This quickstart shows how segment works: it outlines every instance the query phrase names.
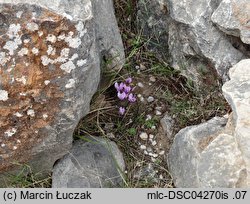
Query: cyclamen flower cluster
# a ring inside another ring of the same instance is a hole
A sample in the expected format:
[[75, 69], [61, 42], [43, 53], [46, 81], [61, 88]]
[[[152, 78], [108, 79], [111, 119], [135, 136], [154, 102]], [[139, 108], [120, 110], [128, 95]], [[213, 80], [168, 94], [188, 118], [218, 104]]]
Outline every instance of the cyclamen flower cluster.
[[[132, 81], [132, 78], [130, 77], [126, 79], [125, 82], [117, 83], [117, 81], [114, 85], [117, 91], [117, 95], [120, 100], [123, 101], [127, 99], [130, 103], [134, 103], [136, 100], [136, 98], [134, 94], [132, 93], [133, 89], [131, 85]], [[119, 107], [119, 112], [121, 115], [125, 115], [124, 114], [126, 110], [124, 107]]]

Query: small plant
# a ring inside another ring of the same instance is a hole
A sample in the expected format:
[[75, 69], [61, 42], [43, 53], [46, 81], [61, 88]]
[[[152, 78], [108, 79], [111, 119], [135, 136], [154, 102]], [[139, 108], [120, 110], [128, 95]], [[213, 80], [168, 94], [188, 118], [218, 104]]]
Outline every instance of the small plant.
[[[122, 101], [127, 102], [126, 106], [128, 103], [132, 103], [136, 102], [136, 98], [134, 93], [133, 92], [134, 88], [132, 86], [132, 78], [130, 77], [125, 80], [125, 81], [120, 83], [116, 82], [115, 82], [114, 86], [117, 92], [117, 96], [121, 102]], [[126, 108], [124, 106], [120, 106], [119, 109], [119, 113], [120, 115], [124, 115], [126, 111]]]

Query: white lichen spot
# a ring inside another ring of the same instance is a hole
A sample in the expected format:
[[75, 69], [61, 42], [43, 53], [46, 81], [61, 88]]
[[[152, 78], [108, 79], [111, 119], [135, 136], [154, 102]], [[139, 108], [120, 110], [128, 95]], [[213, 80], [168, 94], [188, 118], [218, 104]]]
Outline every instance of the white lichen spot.
[[26, 44], [30, 42], [30, 39], [25, 39], [22, 41]]
[[69, 59], [72, 61], [78, 58], [78, 54], [76, 53]]
[[68, 48], [64, 48], [63, 50], [62, 48], [60, 55], [56, 60], [56, 62], [59, 62], [63, 63], [67, 61], [69, 57], [69, 55], [70, 49]]
[[35, 133], [38, 134], [38, 131], [36, 129]]
[[49, 80], [45, 80], [44, 83], [46, 86], [51, 82]]
[[65, 85], [66, 90], [67, 89], [75, 87], [75, 80], [73, 79], [69, 79], [68, 83]]
[[87, 62], [87, 60], [85, 58], [84, 60], [82, 59], [77, 61], [77, 66], [80, 67], [86, 64]]
[[25, 63], [25, 65], [27, 68], [30, 64], [29, 63]]
[[80, 38], [78, 37], [73, 37], [74, 34], [71, 30], [68, 35], [68, 36], [65, 37], [65, 42], [67, 42], [69, 46], [69, 47], [74, 48], [78, 48], [81, 44], [82, 42]]
[[19, 44], [22, 44], [16, 41], [7, 41], [3, 48], [9, 51], [9, 55], [13, 55], [15, 50], [17, 49]]
[[38, 55], [39, 53], [39, 49], [38, 49], [34, 47], [32, 50], [32, 52], [34, 55]]
[[38, 31], [38, 33], [39, 37], [43, 36], [44, 32], [43, 34], [43, 31]]
[[18, 94], [21, 96], [26, 96], [27, 94], [28, 93], [24, 93], [22, 92]]
[[20, 24], [11, 24], [9, 27], [7, 34], [10, 39], [12, 39], [18, 37], [18, 32], [20, 32], [21, 28]]
[[68, 37], [70, 38], [66, 38], [65, 41], [68, 43], [69, 47], [74, 48], [78, 48], [81, 44], [82, 43], [81, 39], [77, 37], [75, 38]]
[[34, 21], [37, 17], [36, 18], [37, 14], [36, 12], [32, 12], [32, 19], [34, 19]]
[[42, 116], [45, 121], [48, 117], [48, 115], [47, 114], [43, 114], [43, 116]]
[[59, 35], [57, 39], [59, 40], [57, 41], [61, 41], [65, 39], [65, 34], [60, 34], [62, 35]]
[[28, 54], [29, 50], [26, 48], [22, 48], [18, 53], [19, 56], [23, 56]]
[[14, 54], [14, 52], [18, 47], [18, 45], [22, 44], [21, 38], [18, 33], [21, 29], [21, 28], [20, 24], [11, 24], [9, 27], [7, 34], [10, 39], [14, 41], [7, 41], [3, 47], [5, 49], [9, 50], [9, 54], [12, 55]]
[[3, 67], [10, 59], [10, 57], [7, 57], [5, 52], [0, 52], [0, 63]]
[[46, 39], [48, 41], [52, 43], [55, 43], [57, 40], [56, 36], [52, 34], [49, 34]]
[[65, 63], [60, 66], [61, 69], [68, 73], [69, 73], [76, 68], [73, 62], [71, 61], [69, 61]]
[[2, 149], [3, 148], [6, 146], [3, 142], [1, 145]]
[[0, 101], [7, 101], [8, 99], [8, 92], [4, 90], [0, 90]]
[[24, 114], [22, 114], [18, 112], [17, 112], [13, 115], [17, 117], [19, 118], [24, 116], [22, 115]]
[[21, 17], [23, 13], [23, 11], [18, 11], [16, 14], [17, 19], [18, 18], [22, 18]]
[[20, 145], [21, 142], [18, 138], [17, 143], [19, 143]]
[[29, 22], [26, 26], [27, 29], [33, 32], [40, 29], [39, 28], [39, 27], [36, 23], [32, 22], [30, 24]]
[[27, 80], [25, 76], [20, 77], [22, 78], [16, 78], [16, 81], [19, 82], [23, 83], [25, 86], [27, 82]]
[[13, 150], [16, 150], [18, 148], [15, 146], [13, 146]]
[[86, 31], [88, 30], [84, 29], [84, 25], [82, 21], [79, 21], [79, 22], [76, 26], [77, 31], [79, 32], [79, 36], [82, 37], [88, 32]]
[[29, 109], [27, 112], [27, 116], [28, 115], [32, 117], [35, 117], [35, 111], [33, 109]]
[[11, 128], [11, 129], [6, 131], [5, 133], [4, 131], [5, 136], [10, 137], [12, 137], [17, 131], [17, 129], [15, 128]]
[[56, 49], [54, 48], [50, 45], [48, 47], [47, 54], [50, 55], [55, 55], [56, 53]]
[[51, 63], [53, 63], [53, 59], [52, 61], [49, 57], [48, 59], [48, 56], [44, 55], [42, 57], [41, 55], [41, 60], [43, 65], [46, 66], [50, 64]]

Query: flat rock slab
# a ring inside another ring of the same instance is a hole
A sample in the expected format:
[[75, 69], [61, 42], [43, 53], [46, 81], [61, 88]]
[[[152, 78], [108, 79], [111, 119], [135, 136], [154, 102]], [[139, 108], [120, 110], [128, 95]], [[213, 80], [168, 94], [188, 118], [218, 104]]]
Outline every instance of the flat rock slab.
[[70, 153], [66, 155], [54, 166], [52, 178], [52, 186], [55, 188], [90, 188], [113, 187], [121, 187], [123, 182], [121, 175], [125, 168], [125, 166], [122, 154], [118, 148], [115, 143], [105, 139], [96, 137], [87, 137], [87, 141], [79, 140], [74, 143]]

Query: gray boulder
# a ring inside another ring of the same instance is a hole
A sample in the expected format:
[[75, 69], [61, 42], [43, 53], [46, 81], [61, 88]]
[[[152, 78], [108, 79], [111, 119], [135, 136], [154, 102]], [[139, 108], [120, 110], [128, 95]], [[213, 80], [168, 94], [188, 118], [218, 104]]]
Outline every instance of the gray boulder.
[[250, 4], [249, 0], [223, 0], [212, 16], [212, 21], [224, 32], [229, 35], [235, 36], [236, 37], [240, 37], [241, 41], [246, 44], [250, 44], [250, 28], [249, 30], [250, 22]]
[[[224, 81], [228, 80], [228, 70], [242, 59], [250, 56], [247, 37], [249, 34], [248, 24], [249, 18], [249, 1], [245, 0], [235, 2], [235, 13], [230, 12], [234, 1], [210, 0], [158, 0], [154, 1], [140, 0], [139, 6], [138, 21], [147, 36], [154, 39], [156, 35], [161, 45], [163, 44], [169, 49], [163, 49], [157, 45], [154, 46], [157, 51], [163, 54], [165, 59], [170, 56], [169, 62], [171, 66], [180, 71], [187, 77], [192, 79], [199, 89], [204, 81], [209, 83], [209, 78], [214, 79], [218, 74]], [[235, 36], [241, 36], [242, 42], [240, 39]], [[234, 36], [229, 36], [233, 32]]]
[[61, 160], [57, 162], [53, 169], [52, 182], [52, 187], [57, 188], [91, 188], [114, 187], [121, 187], [123, 183], [122, 176], [125, 166], [122, 154], [118, 148], [115, 143], [105, 139], [96, 137], [86, 137], [88, 142], [84, 142], [83, 140], [79, 140], [74, 143], [72, 148], [69, 154], [65, 155]]
[[181, 130], [175, 137], [174, 141], [168, 156], [168, 163], [170, 171], [173, 176], [176, 187], [248, 187], [250, 186], [250, 153], [249, 149], [250, 141], [250, 91], [250, 60], [243, 60], [230, 69], [230, 76], [231, 80], [225, 83], [223, 87], [223, 93], [233, 110], [227, 122], [224, 118], [215, 118], [205, 123], [195, 126], [191, 126]]
[[121, 68], [124, 56], [122, 43], [112, 8], [112, 0], [105, 8], [102, 1], [80, 0], [55, 0], [51, 1], [43, 0], [0, 0], [0, 41], [1, 45], [0, 56], [0, 155], [0, 178], [4, 177], [3, 173], [9, 173], [13, 171], [20, 165], [27, 163], [34, 171], [44, 175], [51, 171], [54, 162], [66, 154], [72, 145], [72, 138], [73, 132], [80, 119], [88, 113], [90, 101], [98, 86], [100, 79], [100, 66], [104, 53], [108, 53], [111, 59], [119, 54], [120, 60], [115, 63]]

